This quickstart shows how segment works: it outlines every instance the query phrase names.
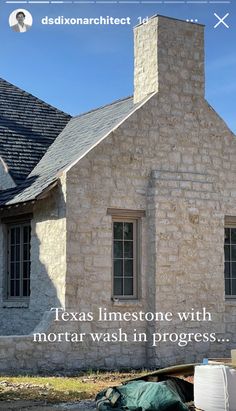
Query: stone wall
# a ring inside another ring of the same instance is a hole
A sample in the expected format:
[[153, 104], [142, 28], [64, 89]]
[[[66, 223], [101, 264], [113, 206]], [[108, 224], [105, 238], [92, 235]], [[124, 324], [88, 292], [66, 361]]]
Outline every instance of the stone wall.
[[148, 94], [159, 91], [158, 70], [158, 30], [157, 19], [151, 19], [147, 24], [143, 24], [138, 26], [134, 28], [134, 101], [139, 102], [143, 100]]
[[[154, 170], [151, 176], [151, 183], [150, 193], [153, 203], [159, 205], [153, 223], [156, 228], [157, 250], [155, 255], [157, 264], [156, 293], [157, 311], [187, 312], [202, 311], [205, 306], [212, 318], [211, 322], [186, 321], [182, 322], [175, 320], [171, 324], [165, 323], [162, 328], [162, 332], [189, 333], [210, 333], [215, 332], [221, 338], [225, 337], [224, 311], [225, 307], [224, 294], [224, 269], [223, 262], [224, 228], [224, 214], [220, 205], [220, 195], [215, 190], [216, 179], [214, 175], [205, 173], [195, 172], [166, 171]], [[181, 349], [172, 343], [165, 342], [158, 344], [158, 349], [156, 353], [156, 364], [158, 365], [164, 358], [167, 363], [173, 363], [177, 357], [179, 362], [200, 360], [205, 356], [217, 357], [225, 355], [225, 346], [217, 342], [211, 343], [207, 341], [202, 343], [190, 343]]]
[[[0, 335], [29, 334], [39, 322], [44, 312], [52, 306], [64, 306], [65, 302], [65, 282], [66, 260], [66, 229], [65, 206], [66, 199], [65, 186], [62, 178], [61, 184], [48, 198], [35, 204], [32, 209], [33, 215], [31, 222], [31, 294], [29, 303], [23, 302], [15, 302], [7, 301], [5, 297], [5, 282], [7, 246], [7, 240], [6, 224], [0, 224]], [[8, 216], [16, 212], [10, 208]], [[24, 215], [24, 208], [19, 212]]]
[[35, 211], [35, 216], [32, 227], [32, 260], [34, 263], [34, 268], [32, 268], [32, 292], [30, 302], [30, 308], [35, 310], [40, 306], [42, 312], [55, 305], [64, 307], [65, 303], [65, 286], [66, 264], [66, 190], [65, 177], [62, 177], [59, 182], [59, 185], [46, 201], [36, 204]]
[[[231, 340], [229, 344], [218, 343], [190, 344], [186, 347], [180, 347], [176, 344], [161, 344], [155, 349], [149, 344], [144, 347], [137, 344], [126, 351], [126, 356], [122, 355], [122, 346], [111, 347], [108, 343], [101, 351], [94, 349], [94, 363], [103, 356], [105, 362], [108, 357], [111, 365], [131, 363], [134, 353], [139, 365], [159, 366], [172, 363], [198, 360], [207, 355], [216, 356], [229, 354], [230, 347], [234, 345], [234, 331], [230, 333], [229, 319], [231, 314], [227, 316], [227, 327], [224, 320], [225, 312], [234, 313], [236, 302], [224, 300], [224, 215], [236, 215], [235, 196], [235, 165], [236, 141], [233, 135], [204, 99], [183, 94], [177, 97], [159, 93], [153, 97], [112, 134], [69, 171], [67, 175], [67, 277], [67, 306], [75, 309], [96, 311], [97, 307], [104, 306], [111, 311], [179, 311], [206, 308], [212, 315], [212, 322], [179, 324], [174, 322], [168, 327], [160, 325], [158, 329], [164, 332], [216, 332], [220, 339], [225, 335]], [[112, 270], [111, 251], [112, 244], [111, 217], [106, 213], [109, 207], [128, 209], [146, 209], [146, 216], [142, 222], [142, 266], [140, 280], [141, 293], [138, 302], [120, 302], [118, 307], [111, 300], [111, 274]], [[156, 330], [153, 324], [130, 324], [122, 325], [128, 330], [138, 327], [140, 331], [151, 333]], [[102, 326], [96, 323], [89, 326], [98, 330]], [[117, 329], [121, 324], [113, 324]]]
[[[77, 369], [83, 357], [83, 349], [79, 357], [78, 353], [73, 354], [73, 347], [69, 347], [70, 354], [65, 362], [66, 354], [67, 356], [68, 345], [59, 343], [51, 343], [49, 342], [41, 344], [34, 342], [33, 332], [26, 335], [22, 335], [0, 336], [0, 373], [12, 375], [19, 372], [25, 374], [29, 373], [33, 374], [40, 373], [44, 374], [49, 373], [53, 370], [61, 371], [68, 370], [73, 370]], [[54, 326], [52, 312], [45, 312], [35, 330], [37, 332], [51, 332], [56, 331]]]
[[[164, 366], [172, 363], [198, 361], [207, 356], [227, 356], [235, 343], [235, 332], [234, 317], [236, 310], [236, 301], [225, 301], [224, 292], [223, 246], [224, 242], [224, 215], [236, 215], [235, 196], [235, 165], [236, 143], [234, 136], [206, 102], [202, 98], [191, 99], [187, 96], [180, 96], [178, 103], [179, 116], [166, 116], [164, 100], [168, 102], [171, 113], [177, 113], [176, 101], [157, 93], [112, 134], [67, 172], [66, 181], [67, 212], [66, 287], [65, 308], [72, 311], [97, 311], [98, 307], [105, 307], [111, 311], [177, 311], [206, 308], [212, 315], [212, 323], [186, 323], [157, 324], [159, 332], [213, 332], [230, 339], [230, 343], [190, 344], [186, 347], [180, 347], [174, 343], [161, 343], [154, 347], [150, 344], [87, 343], [83, 344], [57, 343], [32, 343], [32, 336], [4, 337], [0, 338], [0, 345], [7, 358], [13, 358], [8, 364], [14, 364], [14, 369], [21, 371], [23, 366], [33, 372], [58, 369], [71, 371], [80, 368], [103, 368]], [[111, 249], [112, 245], [111, 216], [107, 214], [107, 207], [146, 210], [146, 216], [142, 220], [141, 240], [142, 260], [139, 282], [141, 295], [137, 301], [112, 302], [111, 297]], [[43, 322], [38, 329], [47, 332], [83, 331], [114, 331], [120, 327], [129, 334], [133, 329], [150, 334], [158, 330], [155, 323], [99, 323], [95, 321], [87, 323], [56, 323], [51, 321], [47, 327]], [[2, 359], [0, 370], [6, 369], [6, 361]]]
[[183, 93], [187, 95], [204, 96], [205, 90], [204, 63], [204, 26], [197, 24], [193, 24], [171, 18], [160, 16], [150, 18], [148, 22], [134, 27], [134, 102], [142, 101], [149, 93], [160, 91], [158, 92], [169, 93], [174, 94], [176, 99]]

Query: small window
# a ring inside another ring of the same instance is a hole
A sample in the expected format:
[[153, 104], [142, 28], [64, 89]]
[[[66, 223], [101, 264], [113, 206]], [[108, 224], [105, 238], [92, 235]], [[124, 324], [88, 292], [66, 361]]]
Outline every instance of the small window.
[[31, 260], [30, 256], [31, 238], [31, 229], [30, 222], [10, 224], [8, 226], [8, 243], [7, 264], [8, 268], [7, 277], [7, 299], [27, 299], [30, 294], [30, 274]]
[[113, 296], [118, 298], [120, 297], [137, 297], [137, 221], [133, 220], [124, 221], [118, 220], [113, 222]]
[[234, 227], [226, 227], [225, 230], [225, 243], [224, 247], [225, 263], [225, 291], [226, 297], [229, 297], [236, 298], [236, 226]]
[[141, 257], [141, 240], [140, 236], [141, 230], [141, 221], [142, 217], [145, 217], [145, 210], [128, 210], [124, 209], [108, 208], [107, 214], [112, 216], [112, 230], [113, 234], [112, 255], [112, 294], [113, 298], [122, 299], [137, 299], [139, 296], [138, 288], [139, 288]]

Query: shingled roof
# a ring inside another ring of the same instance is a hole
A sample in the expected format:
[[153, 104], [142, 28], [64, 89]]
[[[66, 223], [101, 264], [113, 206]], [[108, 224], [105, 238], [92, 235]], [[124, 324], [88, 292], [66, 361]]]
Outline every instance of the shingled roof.
[[40, 160], [59, 134], [70, 120], [71, 116], [57, 109], [4, 80], [0, 78], [0, 155], [7, 165], [10, 174], [16, 184], [21, 184], [31, 172]]
[[118, 126], [143, 103], [136, 105], [133, 104], [133, 96], [125, 99], [121, 100], [71, 119], [63, 130], [58, 136], [34, 169], [23, 183], [19, 187], [0, 192], [0, 206], [16, 204], [22, 202], [34, 201], [40, 194], [58, 179], [58, 174], [72, 164], [81, 158], [98, 143]]

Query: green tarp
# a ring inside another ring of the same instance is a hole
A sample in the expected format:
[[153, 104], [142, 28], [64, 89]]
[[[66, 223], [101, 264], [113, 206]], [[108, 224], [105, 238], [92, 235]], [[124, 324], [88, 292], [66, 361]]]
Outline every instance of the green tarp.
[[168, 380], [160, 382], [146, 382], [141, 380], [127, 383], [127, 384], [106, 390], [99, 393], [96, 398], [97, 410], [102, 411], [125, 411], [123, 410], [132, 411], [189, 411], [188, 407], [183, 402], [184, 399], [175, 382], [171, 380]]

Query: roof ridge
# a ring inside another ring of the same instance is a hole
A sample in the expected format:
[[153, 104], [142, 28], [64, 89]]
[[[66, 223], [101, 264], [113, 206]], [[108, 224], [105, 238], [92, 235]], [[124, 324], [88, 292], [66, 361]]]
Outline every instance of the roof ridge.
[[75, 119], [91, 113], [107, 107], [110, 106], [111, 106], [120, 102], [122, 102], [131, 98], [133, 98], [133, 95], [132, 95], [116, 100], [115, 100], [112, 102], [98, 107], [85, 112], [79, 114], [72, 117], [72, 119]]
[[40, 98], [29, 92], [23, 89], [8, 81], [1, 77], [0, 78], [0, 83], [3, 82], [4, 82], [13, 87], [22, 93], [32, 97], [38, 101], [38, 102], [42, 103], [46, 106], [51, 108], [62, 114], [71, 118], [72, 118], [72, 115], [63, 111], [52, 105], [46, 102]]

